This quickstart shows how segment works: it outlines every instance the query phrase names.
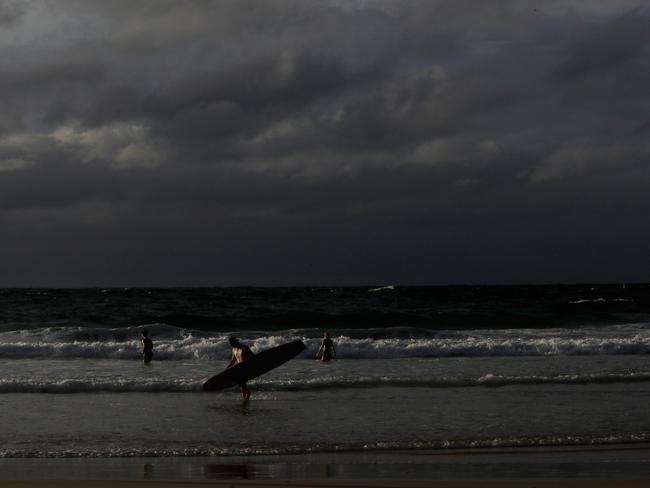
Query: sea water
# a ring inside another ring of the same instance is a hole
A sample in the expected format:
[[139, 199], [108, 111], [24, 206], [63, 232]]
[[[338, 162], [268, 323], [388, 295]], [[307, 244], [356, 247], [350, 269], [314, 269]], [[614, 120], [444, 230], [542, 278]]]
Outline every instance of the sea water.
[[[432, 452], [467, 449], [555, 447], [632, 446], [650, 441], [650, 355], [650, 286], [477, 287], [407, 288], [398, 287], [258, 289], [165, 289], [3, 290], [0, 294], [0, 387], [1, 435], [0, 456], [9, 459], [210, 459], [246, 458], [252, 464], [263, 457]], [[228, 336], [236, 335], [256, 352], [299, 338], [308, 346], [301, 356], [249, 383], [254, 399], [244, 403], [237, 388], [219, 393], [201, 391], [202, 381], [222, 370], [229, 359]], [[329, 331], [336, 346], [337, 359], [327, 364], [314, 359], [324, 329]], [[154, 362], [143, 365], [139, 352], [139, 334], [146, 328], [154, 342]]]

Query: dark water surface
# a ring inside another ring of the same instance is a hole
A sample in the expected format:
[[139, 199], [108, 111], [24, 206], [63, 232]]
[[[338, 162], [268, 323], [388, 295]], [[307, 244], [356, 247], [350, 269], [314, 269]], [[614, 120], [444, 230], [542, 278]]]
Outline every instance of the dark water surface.
[[[245, 466], [265, 466], [264, 456], [381, 455], [398, 451], [412, 454], [468, 449], [640, 446], [650, 441], [650, 285], [579, 285], [573, 286], [459, 287], [131, 289], [6, 289], [0, 291], [0, 405], [3, 440], [0, 457], [15, 459], [103, 459], [172, 459], [208, 459], [216, 462], [198, 464], [186, 461], [205, 478], [221, 464], [235, 471], [235, 458], [247, 459]], [[308, 348], [297, 358], [250, 383], [254, 400], [243, 403], [236, 389], [217, 394], [202, 392], [202, 381], [223, 369], [230, 356], [227, 338], [235, 333], [256, 352], [291, 340], [302, 339]], [[327, 365], [313, 359], [324, 330], [330, 330], [339, 358]], [[140, 359], [139, 335], [147, 328], [155, 344], [153, 364], [143, 365]], [[350, 470], [336, 460], [334, 470]], [[323, 469], [320, 457], [313, 469]], [[282, 460], [284, 472], [293, 468]]]

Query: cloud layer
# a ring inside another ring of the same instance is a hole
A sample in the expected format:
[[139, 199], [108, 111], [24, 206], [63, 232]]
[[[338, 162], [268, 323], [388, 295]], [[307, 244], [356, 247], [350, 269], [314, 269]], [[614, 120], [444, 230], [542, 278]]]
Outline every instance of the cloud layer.
[[650, 139], [650, 11], [638, 2], [421, 1], [417, 0], [323, 1], [59, 1], [0, 2], [0, 205], [2, 286], [371, 284], [376, 283], [426, 284], [648, 280], [648, 238]]

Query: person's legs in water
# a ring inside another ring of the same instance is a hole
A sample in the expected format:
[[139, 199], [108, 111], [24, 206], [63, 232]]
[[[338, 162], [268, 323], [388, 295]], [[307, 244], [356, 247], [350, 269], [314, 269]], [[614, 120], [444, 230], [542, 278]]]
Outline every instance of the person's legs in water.
[[246, 383], [244, 383], [240, 385], [242, 396], [244, 400], [249, 400], [251, 396], [251, 391], [248, 389], [247, 388]]

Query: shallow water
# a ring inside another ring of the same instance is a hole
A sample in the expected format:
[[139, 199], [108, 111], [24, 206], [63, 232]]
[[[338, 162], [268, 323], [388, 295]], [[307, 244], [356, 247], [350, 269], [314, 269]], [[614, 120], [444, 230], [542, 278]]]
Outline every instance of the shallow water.
[[280, 453], [305, 453], [479, 447], [581, 445], [642, 442], [650, 439], [650, 419], [647, 415], [650, 382], [638, 380], [620, 381], [650, 374], [647, 358], [642, 356], [394, 359], [380, 360], [337, 360], [329, 364], [299, 358], [250, 383], [254, 400], [243, 402], [236, 388], [220, 393], [200, 391], [201, 379], [223, 367], [223, 362], [158, 362], [147, 366], [131, 360], [77, 360], [3, 361], [5, 393], [0, 394], [3, 429], [2, 457], [31, 456], [41, 457], [258, 455]]

